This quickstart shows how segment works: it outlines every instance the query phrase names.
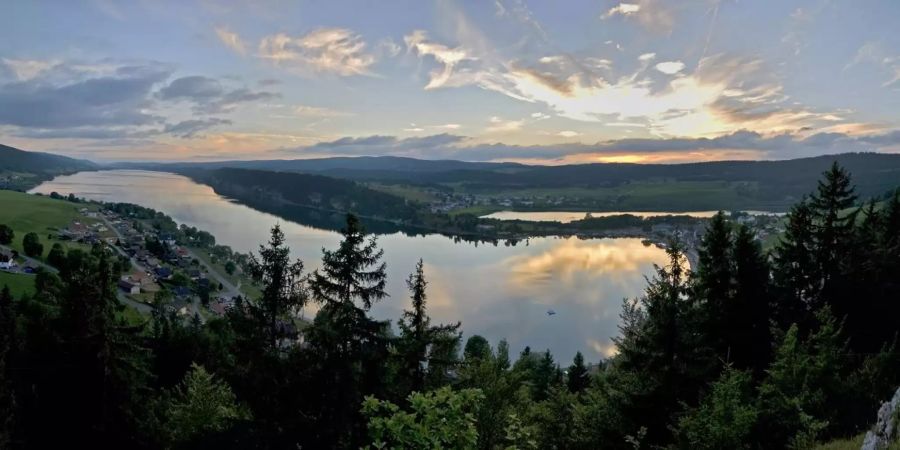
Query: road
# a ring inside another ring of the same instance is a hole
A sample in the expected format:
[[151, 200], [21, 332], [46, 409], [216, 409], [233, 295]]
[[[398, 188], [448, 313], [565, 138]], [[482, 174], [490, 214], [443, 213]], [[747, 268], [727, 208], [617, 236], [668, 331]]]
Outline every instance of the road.
[[[25, 264], [20, 266], [20, 268], [26, 265], [33, 267], [42, 267], [51, 272], [56, 273], [59, 271], [57, 269], [37, 259], [26, 256], [23, 254], [19, 253], [18, 257], [24, 260]], [[13, 249], [5, 245], [0, 245], [0, 249], [2, 249], [7, 252], [12, 253]]]
[[[121, 302], [130, 306], [142, 313], [149, 314], [152, 310], [151, 306], [138, 302], [136, 302], [126, 297], [124, 293], [116, 287], [117, 297]], [[34, 258], [28, 257], [21, 254], [18, 256], [25, 261], [25, 264], [33, 267], [41, 267], [52, 273], [58, 273], [58, 269]], [[12, 252], [12, 249], [4, 245], [0, 245], [0, 248], [8, 252]]]
[[210, 265], [206, 263], [204, 259], [200, 257], [192, 249], [185, 248], [193, 259], [196, 259], [202, 267], [204, 267], [208, 275], [212, 277], [212, 279], [223, 286], [223, 291], [219, 291], [219, 296], [223, 296], [227, 298], [231, 298], [242, 295], [238, 285], [236, 286], [214, 268]]

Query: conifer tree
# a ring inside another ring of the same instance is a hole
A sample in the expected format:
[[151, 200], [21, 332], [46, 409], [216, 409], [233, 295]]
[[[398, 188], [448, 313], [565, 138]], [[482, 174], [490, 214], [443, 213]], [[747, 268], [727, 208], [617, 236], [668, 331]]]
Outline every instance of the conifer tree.
[[407, 286], [411, 293], [412, 309], [404, 311], [398, 323], [401, 333], [399, 341], [403, 362], [403, 374], [407, 381], [409, 391], [422, 391], [425, 385], [427, 371], [436, 372], [442, 370], [446, 371], [451, 361], [446, 361], [438, 351], [442, 344], [447, 345], [444, 341], [450, 340], [458, 342], [459, 338], [457, 331], [461, 323], [446, 325], [431, 326], [426, 308], [427, 298], [426, 290], [427, 284], [424, 273], [423, 262], [420, 258], [414, 271], [407, 280]]
[[669, 436], [669, 427], [673, 413], [678, 409], [680, 401], [694, 401], [710, 373], [714, 373], [709, 354], [709, 348], [702, 343], [701, 335], [694, 326], [697, 317], [693, 304], [687, 297], [688, 290], [685, 277], [683, 245], [675, 240], [667, 247], [668, 265], [657, 268], [657, 273], [638, 302], [626, 302], [622, 315], [621, 336], [614, 339], [619, 351], [614, 363], [614, 375], [628, 388], [625, 392], [628, 418], [647, 428], [647, 440], [652, 443], [664, 442]]
[[249, 272], [256, 281], [262, 284], [262, 296], [249, 307], [260, 324], [265, 348], [270, 351], [274, 351], [286, 325], [293, 322], [294, 318], [305, 305], [308, 296], [303, 285], [303, 264], [301, 260], [290, 261], [290, 249], [284, 245], [285, 238], [280, 226], [276, 225], [272, 228], [268, 246], [260, 246], [258, 256], [251, 255]]
[[589, 386], [590, 382], [590, 375], [587, 368], [584, 363], [584, 359], [581, 352], [577, 352], [573, 360], [573, 364], [569, 367], [567, 375], [567, 386], [570, 392], [577, 393], [581, 392]]
[[[816, 257], [821, 275], [823, 289], [827, 292], [829, 288], [828, 284], [839, 275], [843, 258], [847, 255], [852, 242], [853, 230], [857, 214], [846, 210], [854, 206], [857, 197], [854, 192], [849, 173], [834, 162], [829, 170], [824, 173], [824, 179], [818, 182], [817, 191], [811, 196], [810, 201], [814, 219], [814, 227], [817, 246], [817, 253]], [[833, 299], [829, 294], [823, 300], [827, 302]]]
[[375, 238], [366, 239], [366, 233], [355, 216], [348, 214], [346, 227], [341, 230], [343, 238], [337, 250], [323, 250], [322, 268], [314, 272], [309, 282], [312, 298], [322, 306], [307, 336], [320, 373], [317, 377], [318, 421], [329, 424], [320, 431], [317, 446], [328, 447], [354, 447], [359, 446], [364, 434], [359, 407], [364, 395], [385, 396], [387, 388], [384, 362], [387, 358], [387, 324], [369, 318], [367, 314], [372, 304], [386, 297], [386, 266], [381, 260], [383, 253], [377, 246]]
[[736, 368], [750, 370], [757, 376], [761, 375], [770, 358], [770, 344], [771, 340], [770, 329], [771, 308], [770, 303], [770, 270], [767, 260], [763, 254], [761, 246], [749, 228], [743, 225], [738, 228], [735, 236], [732, 253], [734, 261], [734, 290], [732, 304], [729, 308], [728, 328], [729, 342], [731, 350], [729, 361], [733, 361]]
[[732, 236], [731, 225], [720, 210], [711, 220], [698, 248], [698, 266], [692, 273], [692, 297], [700, 309], [701, 330], [704, 334], [705, 343], [713, 348], [717, 356], [722, 360], [729, 359], [730, 347], [732, 343], [730, 339], [734, 308], [733, 301], [734, 265], [732, 257]]
[[819, 295], [821, 288], [816, 256], [816, 243], [813, 226], [814, 220], [813, 212], [808, 201], [804, 199], [792, 207], [787, 217], [785, 232], [777, 245], [774, 257], [774, 280], [780, 294], [774, 313], [775, 321], [785, 329], [793, 323], [806, 326], [808, 311], [820, 306]]

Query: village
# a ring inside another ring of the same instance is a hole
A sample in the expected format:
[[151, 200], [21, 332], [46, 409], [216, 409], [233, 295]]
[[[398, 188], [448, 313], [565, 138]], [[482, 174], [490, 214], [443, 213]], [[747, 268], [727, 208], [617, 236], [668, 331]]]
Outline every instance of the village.
[[[72, 249], [102, 243], [118, 253], [120, 260], [128, 260], [127, 269], [117, 282], [118, 296], [123, 302], [145, 314], [162, 302], [163, 308], [188, 318], [198, 317], [202, 322], [214, 316], [222, 316], [235, 305], [237, 298], [248, 296], [240, 288], [244, 283], [244, 291], [255, 292], [250, 279], [242, 272], [246, 256], [233, 253], [226, 247], [206, 248], [176, 228], [170, 231], [161, 231], [140, 218], [126, 216], [108, 208], [99, 209], [85, 206], [79, 209], [79, 217], [48, 235], [46, 242], [56, 242]], [[11, 273], [34, 274], [41, 270], [57, 272], [57, 268], [46, 262], [20, 254], [13, 249], [0, 249], [0, 270]], [[219, 258], [213, 253], [218, 253], [226, 258]]]

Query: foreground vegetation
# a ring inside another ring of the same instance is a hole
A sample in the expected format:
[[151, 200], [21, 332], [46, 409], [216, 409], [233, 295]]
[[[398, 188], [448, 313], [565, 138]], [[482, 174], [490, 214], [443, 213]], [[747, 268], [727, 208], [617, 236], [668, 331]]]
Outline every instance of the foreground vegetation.
[[[410, 307], [398, 320], [396, 329], [369, 316], [370, 307], [385, 297], [385, 266], [375, 238], [368, 237], [356, 217], [348, 216], [338, 248], [323, 251], [321, 269], [307, 274], [301, 261], [292, 260], [278, 227], [248, 264], [262, 294], [238, 303], [223, 319], [183, 321], [161, 305], [146, 323], [135, 325], [122, 319], [114, 291], [116, 272], [105, 247], [69, 250], [59, 275], [38, 274], [33, 295], [0, 295], [0, 448], [474, 448], [491, 449], [576, 448], [813, 448], [818, 442], [858, 435], [867, 428], [879, 403], [900, 383], [900, 354], [895, 345], [900, 326], [900, 192], [881, 208], [863, 207], [844, 212], [856, 202], [847, 173], [835, 165], [812, 196], [796, 205], [787, 218], [787, 231], [769, 258], [747, 229], [716, 215], [701, 243], [697, 270], [686, 271], [680, 243], [668, 246], [669, 264], [659, 268], [641, 297], [624, 302], [616, 356], [590, 369], [578, 353], [570, 364], [560, 364], [551, 354], [526, 348], [515, 358], [504, 340], [493, 344], [476, 335], [460, 343], [460, 324], [432, 324], [427, 314], [427, 279], [420, 262], [409, 277]], [[320, 306], [314, 322], [299, 335], [288, 324], [305, 305]]]

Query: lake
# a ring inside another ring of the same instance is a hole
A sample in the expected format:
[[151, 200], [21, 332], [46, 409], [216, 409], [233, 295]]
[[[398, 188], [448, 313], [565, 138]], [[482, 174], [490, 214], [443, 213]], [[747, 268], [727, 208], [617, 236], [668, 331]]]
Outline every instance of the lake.
[[[547, 222], [556, 221], [562, 223], [567, 223], [578, 220], [583, 220], [588, 212], [583, 211], [579, 212], [567, 211], [499, 211], [480, 217], [504, 220], [521, 220]], [[606, 217], [626, 214], [644, 218], [648, 217], [672, 215], [683, 215], [701, 218], [710, 218], [719, 212], [717, 211], [703, 211], [669, 212], [655, 211], [651, 212], [641, 211], [615, 211], [611, 212], [589, 212], [594, 217]], [[785, 215], [782, 213], [748, 210], [743, 212], [752, 215]]]
[[[528, 346], [537, 351], [549, 349], [562, 365], [569, 365], [576, 351], [581, 351], [590, 362], [613, 353], [612, 337], [618, 334], [618, 317], [623, 299], [640, 295], [655, 264], [665, 264], [665, 253], [654, 246], [644, 246], [639, 239], [589, 239], [544, 237], [531, 239], [512, 246], [458, 242], [441, 235], [413, 236], [395, 233], [377, 236], [388, 268], [388, 298], [372, 307], [372, 316], [395, 321], [410, 303], [405, 281], [419, 258], [423, 258], [428, 282], [428, 311], [434, 323], [462, 322], [464, 338], [478, 333], [495, 345], [499, 339], [506, 338], [515, 353]], [[220, 243], [242, 252], [256, 251], [259, 244], [267, 241], [270, 227], [280, 223], [293, 256], [303, 259], [309, 271], [318, 267], [322, 248], [334, 249], [341, 238], [337, 233], [300, 224], [258, 211], [218, 195], [209, 187], [172, 173], [126, 170], [109, 170], [58, 177], [35, 188], [31, 192], [69, 194], [100, 201], [134, 203], [161, 211], [177, 221], [212, 233]]]

